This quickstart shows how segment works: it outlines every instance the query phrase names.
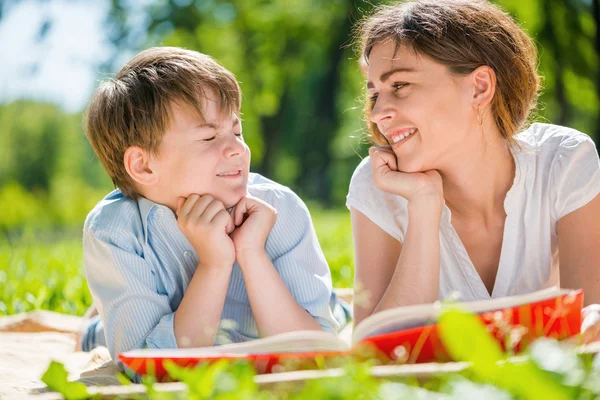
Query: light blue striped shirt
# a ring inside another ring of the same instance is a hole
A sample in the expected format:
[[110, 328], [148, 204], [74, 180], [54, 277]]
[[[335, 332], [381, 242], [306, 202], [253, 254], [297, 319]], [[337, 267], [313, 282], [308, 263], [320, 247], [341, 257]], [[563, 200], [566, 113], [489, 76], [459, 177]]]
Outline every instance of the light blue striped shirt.
[[[173, 318], [199, 262], [197, 253], [179, 229], [174, 213], [167, 207], [142, 198], [134, 200], [115, 190], [98, 203], [85, 220], [83, 237], [85, 270], [88, 284], [104, 326], [106, 343], [114, 361], [118, 353], [139, 348], [177, 348], [173, 325]], [[297, 302], [311, 314], [324, 330], [335, 333], [338, 325], [329, 306], [332, 287], [330, 271], [318, 242], [307, 207], [292, 190], [252, 172], [248, 184], [248, 193], [270, 204], [278, 211], [277, 220], [265, 244], [266, 251], [282, 279]], [[221, 318], [222, 322], [215, 345], [228, 341], [237, 342], [259, 338], [240, 267], [235, 262], [232, 272]]]

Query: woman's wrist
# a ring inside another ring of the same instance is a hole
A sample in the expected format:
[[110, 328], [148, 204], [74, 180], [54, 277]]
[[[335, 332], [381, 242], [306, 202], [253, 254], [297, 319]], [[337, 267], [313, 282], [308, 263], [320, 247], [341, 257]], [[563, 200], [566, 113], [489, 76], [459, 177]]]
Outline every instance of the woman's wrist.
[[432, 195], [433, 196], [420, 197], [409, 201], [408, 206], [409, 222], [414, 223], [417, 221], [421, 221], [425, 223], [439, 224], [444, 203], [444, 200], [442, 196], [438, 196]]

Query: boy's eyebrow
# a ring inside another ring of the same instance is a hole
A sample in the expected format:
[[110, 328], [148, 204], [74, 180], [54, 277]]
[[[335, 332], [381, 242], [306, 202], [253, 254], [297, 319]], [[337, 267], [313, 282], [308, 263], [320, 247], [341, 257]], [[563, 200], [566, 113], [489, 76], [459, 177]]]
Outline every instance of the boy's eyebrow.
[[[219, 125], [213, 122], [206, 122], [201, 124], [200, 125], [199, 123], [198, 128], [211, 128], [217, 130], [219, 126]], [[240, 124], [240, 122], [239, 118], [235, 118], [234, 122], [233, 123], [233, 127], [235, 127]]]
[[[381, 82], [385, 82], [391, 76], [396, 73], [401, 72], [416, 72], [416, 69], [408, 67], [398, 67], [384, 73], [380, 76], [380, 80]], [[374, 88], [374, 85], [370, 80], [367, 84], [367, 88], [369, 89]]]

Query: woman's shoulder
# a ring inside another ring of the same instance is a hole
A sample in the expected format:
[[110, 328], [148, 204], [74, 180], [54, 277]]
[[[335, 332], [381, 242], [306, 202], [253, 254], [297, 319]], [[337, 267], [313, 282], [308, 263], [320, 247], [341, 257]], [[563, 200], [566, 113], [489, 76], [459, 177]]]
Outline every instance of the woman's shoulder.
[[371, 184], [373, 176], [371, 166], [371, 160], [369, 156], [363, 158], [359, 164], [355, 169], [353, 173], [350, 181], [350, 185], [360, 185]]
[[[532, 190], [537, 186], [546, 188], [545, 197], [548, 198], [552, 207], [551, 211], [556, 220], [587, 203], [600, 192], [600, 161], [596, 147], [592, 139], [587, 135], [577, 130], [557, 125], [545, 124], [533, 124], [530, 128], [515, 137], [522, 146], [521, 155], [527, 160], [526, 169], [528, 176], [523, 182], [527, 182], [528, 190]], [[541, 186], [534, 183], [541, 182]]]
[[408, 203], [406, 199], [400, 196], [383, 191], [376, 187], [373, 181], [373, 176], [370, 157], [365, 157], [356, 168], [351, 178], [346, 203], [347, 208], [352, 208], [360, 212], [393, 237], [398, 240], [403, 241], [408, 219]]
[[518, 143], [529, 149], [539, 153], [552, 154], [565, 150], [574, 149], [582, 145], [587, 145], [594, 144], [590, 136], [575, 129], [558, 125], [542, 123], [534, 123], [527, 129], [515, 136]]

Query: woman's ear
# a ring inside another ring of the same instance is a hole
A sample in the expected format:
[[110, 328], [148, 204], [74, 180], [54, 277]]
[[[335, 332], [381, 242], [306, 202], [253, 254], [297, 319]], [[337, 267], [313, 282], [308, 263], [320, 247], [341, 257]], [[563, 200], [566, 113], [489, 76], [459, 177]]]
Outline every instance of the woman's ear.
[[492, 68], [484, 65], [477, 68], [470, 74], [472, 78], [473, 88], [473, 106], [476, 108], [485, 108], [493, 99], [496, 87], [496, 74]]
[[149, 152], [137, 146], [131, 146], [125, 151], [124, 158], [124, 165], [127, 172], [136, 183], [143, 186], [154, 186], [159, 180], [158, 171], [155, 171], [152, 165]]

